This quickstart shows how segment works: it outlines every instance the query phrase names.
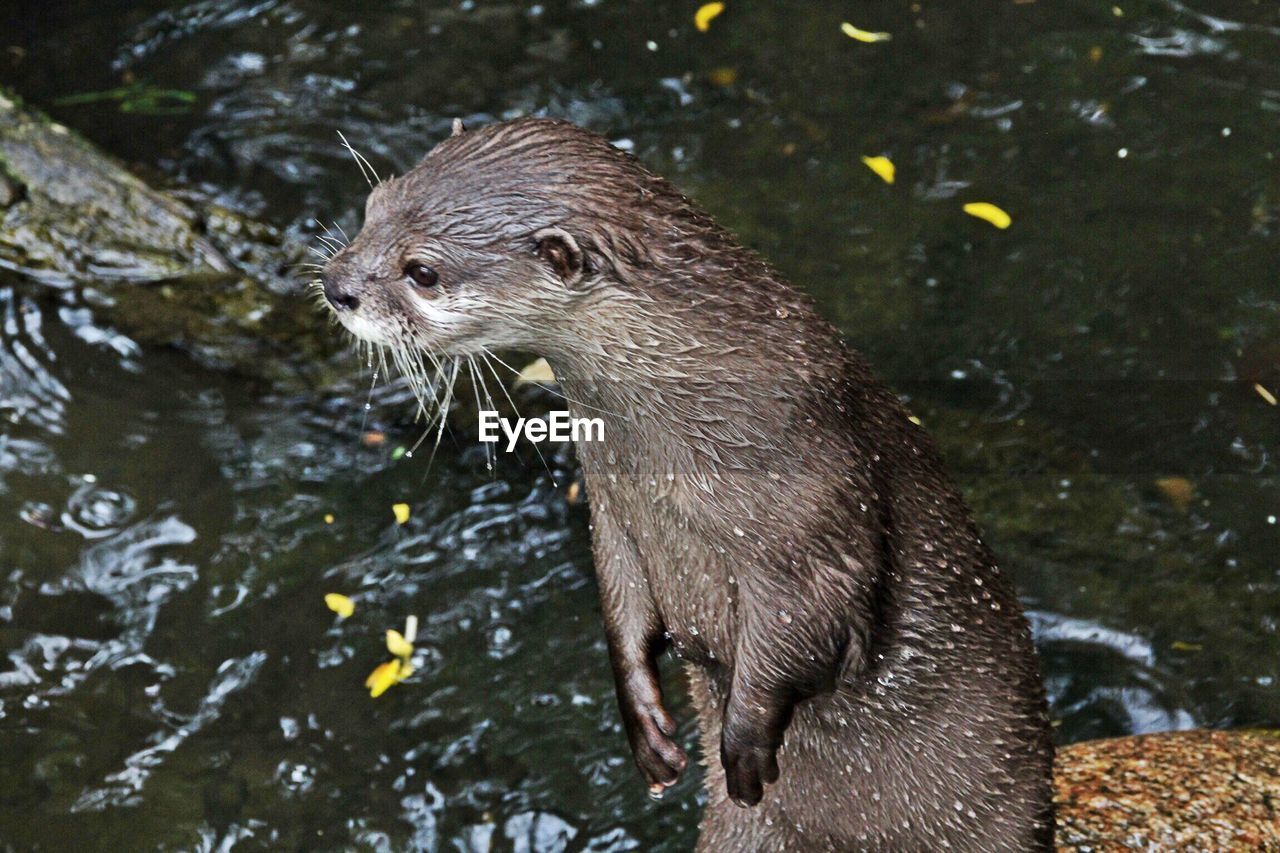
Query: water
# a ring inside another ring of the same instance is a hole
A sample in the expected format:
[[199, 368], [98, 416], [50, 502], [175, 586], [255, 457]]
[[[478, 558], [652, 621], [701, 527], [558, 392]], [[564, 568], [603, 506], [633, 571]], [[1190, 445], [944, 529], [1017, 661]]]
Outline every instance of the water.
[[[0, 9], [0, 79], [157, 181], [220, 200], [309, 240], [315, 215], [356, 228], [365, 184], [334, 134], [341, 129], [382, 172], [403, 172], [459, 117], [475, 123], [541, 109], [599, 128], [674, 179], [808, 289], [937, 434], [1035, 623], [1061, 741], [1193, 725], [1280, 725], [1280, 478], [1275, 457], [1280, 417], [1250, 386], [1280, 380], [1280, 163], [1280, 11], [1254, 2], [923, 4], [735, 3], [699, 35], [688, 3], [509, 3], [133, 2], [65, 1]], [[168, 352], [146, 351], [95, 319], [91, 301], [2, 278], [0, 291], [0, 811], [0, 846], [25, 849], [182, 847], [561, 850], [688, 849], [697, 828], [697, 772], [656, 804], [646, 797], [618, 726], [593, 583], [584, 509], [567, 506], [540, 461], [500, 456], [492, 474], [480, 449], [448, 436], [429, 471], [424, 454], [393, 461], [392, 448], [415, 441], [405, 389], [381, 384], [366, 415], [390, 440], [373, 449], [359, 442], [369, 375], [353, 354], [350, 384], [309, 395], [275, 397]], [[360, 686], [385, 655], [381, 635], [419, 615], [416, 674], [375, 701]], [[960, 212], [968, 201], [994, 202], [1013, 215], [1003, 232]], [[892, 42], [864, 46], [838, 31], [852, 14], [858, 27], [892, 32]], [[898, 164], [898, 182], [887, 187], [858, 158], [882, 153]], [[334, 590], [356, 597], [356, 615], [338, 624], [321, 599]], [[1155, 481], [1185, 478], [1193, 493], [1183, 509]], [[122, 88], [112, 99], [58, 106], [59, 98]], [[404, 501], [413, 517], [397, 527], [390, 506]], [[548, 462], [562, 480], [569, 463], [563, 452]]]

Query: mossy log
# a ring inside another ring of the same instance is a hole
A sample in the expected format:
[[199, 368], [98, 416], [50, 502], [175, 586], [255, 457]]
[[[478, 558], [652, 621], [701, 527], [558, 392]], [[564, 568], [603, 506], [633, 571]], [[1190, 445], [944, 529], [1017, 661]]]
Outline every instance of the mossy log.
[[296, 268], [302, 257], [301, 248], [288, 246], [278, 231], [219, 207], [186, 201], [154, 189], [69, 129], [21, 103], [18, 97], [0, 88], [0, 267], [49, 288], [82, 291], [104, 320], [142, 344], [179, 346], [207, 364], [286, 385], [315, 384], [342, 343], [303, 294]]

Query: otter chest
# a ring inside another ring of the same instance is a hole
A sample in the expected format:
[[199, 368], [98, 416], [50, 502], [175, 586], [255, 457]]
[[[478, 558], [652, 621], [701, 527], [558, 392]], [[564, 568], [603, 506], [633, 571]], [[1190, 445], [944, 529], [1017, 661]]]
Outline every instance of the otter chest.
[[629, 529], [639, 553], [649, 590], [676, 654], [691, 662], [709, 665], [731, 662], [736, 638], [738, 571], [743, 567], [744, 555], [738, 552], [744, 543], [725, 541], [723, 534], [708, 530], [685, 512], [683, 504], [661, 489], [645, 490], [628, 512]]

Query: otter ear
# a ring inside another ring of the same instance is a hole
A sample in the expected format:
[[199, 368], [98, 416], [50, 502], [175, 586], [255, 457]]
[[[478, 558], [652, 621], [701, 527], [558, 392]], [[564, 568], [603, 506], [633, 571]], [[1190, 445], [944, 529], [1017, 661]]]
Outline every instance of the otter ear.
[[533, 236], [537, 253], [570, 288], [581, 282], [585, 268], [585, 261], [583, 253], [574, 237], [564, 230], [554, 226], [539, 230]]

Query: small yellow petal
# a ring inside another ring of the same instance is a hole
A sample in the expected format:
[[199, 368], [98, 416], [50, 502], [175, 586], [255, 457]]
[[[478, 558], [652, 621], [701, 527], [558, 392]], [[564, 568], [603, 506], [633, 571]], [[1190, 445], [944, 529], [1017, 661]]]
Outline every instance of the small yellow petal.
[[1008, 228], [1012, 221], [1010, 215], [1000, 208], [993, 204], [982, 202], [964, 204], [963, 209], [965, 213], [988, 222], [997, 228], [1002, 229]]
[[848, 37], [864, 43], [873, 43], [887, 41], [892, 38], [891, 34], [886, 32], [874, 32], [863, 30], [848, 22], [844, 22], [841, 26], [842, 32]]
[[373, 670], [366, 680], [365, 686], [370, 689], [371, 697], [376, 698], [383, 694], [391, 686], [397, 682], [401, 667], [401, 661], [397, 659], [381, 664]]
[[539, 358], [522, 368], [513, 382], [513, 387], [518, 387], [525, 384], [556, 384], [556, 378], [552, 369], [545, 358]]
[[410, 508], [408, 503], [397, 503], [392, 506], [392, 510], [396, 520], [397, 524], [402, 525], [408, 522], [410, 515]]
[[330, 513], [324, 515], [323, 519], [325, 524], [333, 524], [335, 520], [335, 516]]
[[888, 184], [893, 184], [895, 179], [896, 171], [896, 167], [889, 158], [882, 156], [863, 156], [861, 159], [863, 163]]
[[398, 671], [396, 679], [397, 683], [402, 682], [414, 673], [414, 669], [412, 665], [406, 662], [401, 662], [401, 665]]
[[329, 609], [338, 615], [342, 619], [348, 618], [353, 614], [355, 605], [353, 600], [345, 595], [334, 593], [329, 593], [324, 596], [324, 600]]
[[707, 32], [710, 26], [710, 22], [724, 11], [725, 7], [725, 3], [721, 2], [713, 2], [702, 5], [696, 12], [694, 18], [695, 26], [699, 32]]
[[1255, 383], [1253, 387], [1260, 397], [1271, 406], [1276, 406], [1278, 402], [1277, 398], [1270, 390], [1260, 383]]
[[732, 85], [738, 80], [738, 72], [736, 68], [728, 66], [723, 66], [712, 69], [707, 75], [711, 83], [720, 87], [727, 87]]
[[912, 415], [908, 415], [908, 420], [912, 423], [918, 426], [922, 426], [922, 421], [918, 416]]
[[399, 658], [407, 658], [412, 656], [414, 650], [412, 644], [406, 640], [400, 632], [393, 629], [388, 629], [386, 633], [386, 645], [391, 654]]
[[1195, 487], [1191, 481], [1183, 477], [1161, 477], [1153, 483], [1173, 505], [1180, 510], [1187, 511], [1195, 496]]

